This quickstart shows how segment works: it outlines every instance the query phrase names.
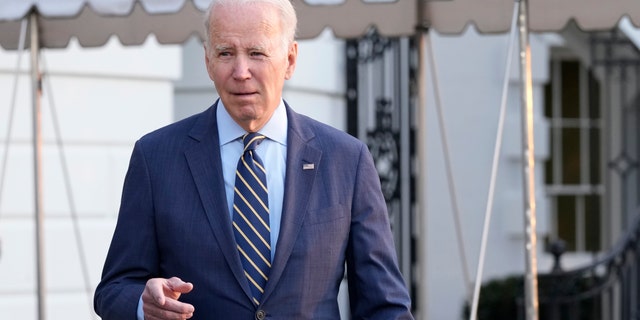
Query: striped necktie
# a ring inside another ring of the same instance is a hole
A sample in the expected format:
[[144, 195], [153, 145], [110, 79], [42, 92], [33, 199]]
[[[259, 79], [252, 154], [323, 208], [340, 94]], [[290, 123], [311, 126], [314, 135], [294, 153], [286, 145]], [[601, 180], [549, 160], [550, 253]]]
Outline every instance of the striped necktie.
[[248, 133], [243, 136], [244, 150], [237, 167], [233, 207], [233, 228], [237, 246], [245, 275], [249, 282], [254, 303], [258, 305], [265, 288], [271, 266], [271, 253], [268, 196], [265, 169], [261, 160], [255, 151], [256, 148], [266, 137], [257, 133]]

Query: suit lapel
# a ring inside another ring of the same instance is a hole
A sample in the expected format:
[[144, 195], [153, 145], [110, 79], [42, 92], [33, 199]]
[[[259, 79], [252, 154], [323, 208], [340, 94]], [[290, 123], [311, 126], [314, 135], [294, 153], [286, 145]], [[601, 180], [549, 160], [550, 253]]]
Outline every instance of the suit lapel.
[[197, 142], [185, 151], [185, 155], [194, 180], [210, 226], [222, 252], [236, 279], [241, 285], [246, 295], [251, 298], [251, 295], [236, 248], [236, 244], [231, 227], [231, 222], [227, 208], [224, 184], [217, 126], [216, 111], [217, 103], [200, 117], [189, 134]]
[[289, 125], [288, 133], [286, 175], [281, 224], [276, 251], [263, 299], [268, 298], [282, 275], [306, 215], [308, 201], [320, 162], [322, 153], [319, 149], [312, 146], [309, 142], [314, 138], [314, 134], [309, 127], [301, 124], [301, 117], [291, 110], [287, 104], [287, 114]]
[[[189, 135], [197, 142], [185, 151], [185, 155], [211, 228], [220, 248], [236, 279], [250, 300], [251, 295], [236, 248], [225, 196], [216, 114], [217, 103], [199, 118]], [[287, 115], [289, 124], [288, 133], [286, 175], [281, 224], [276, 253], [263, 298], [267, 299], [274, 289], [281, 277], [301, 228], [306, 214], [308, 201], [322, 154], [321, 150], [308, 143], [315, 138], [313, 131], [301, 123], [301, 117], [291, 110], [287, 104]]]

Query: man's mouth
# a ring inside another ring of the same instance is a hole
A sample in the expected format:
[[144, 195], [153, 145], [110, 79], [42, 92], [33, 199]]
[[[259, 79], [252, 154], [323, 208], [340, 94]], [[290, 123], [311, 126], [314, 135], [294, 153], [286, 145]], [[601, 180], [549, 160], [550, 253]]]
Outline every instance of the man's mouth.
[[233, 95], [240, 96], [247, 96], [252, 95], [258, 93], [256, 92], [236, 92], [232, 93]]

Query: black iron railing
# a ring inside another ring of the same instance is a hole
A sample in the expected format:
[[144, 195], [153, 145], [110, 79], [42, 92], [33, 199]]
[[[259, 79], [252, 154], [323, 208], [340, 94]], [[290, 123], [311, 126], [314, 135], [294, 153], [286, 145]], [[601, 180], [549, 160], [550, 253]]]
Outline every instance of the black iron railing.
[[[548, 274], [540, 274], [538, 278], [540, 319], [551, 320], [619, 320], [640, 319], [640, 208], [636, 212], [635, 217], [627, 232], [607, 254], [590, 265], [575, 270], [565, 271], [557, 269]], [[522, 298], [518, 298], [518, 319], [524, 319]]]

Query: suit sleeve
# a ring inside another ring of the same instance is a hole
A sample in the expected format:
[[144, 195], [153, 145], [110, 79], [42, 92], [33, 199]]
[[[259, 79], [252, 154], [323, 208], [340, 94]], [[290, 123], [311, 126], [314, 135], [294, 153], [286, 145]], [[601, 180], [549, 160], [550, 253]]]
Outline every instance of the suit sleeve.
[[379, 178], [371, 156], [366, 146], [362, 145], [355, 180], [355, 187], [353, 196], [351, 229], [347, 251], [347, 273], [349, 284], [349, 291], [352, 319], [413, 319], [410, 310], [410, 298], [397, 264], [397, 259], [385, 201], [381, 191]]
[[94, 297], [94, 307], [96, 312], [104, 320], [120, 320], [137, 319], [136, 314], [139, 300], [147, 280], [157, 275], [158, 257], [154, 219], [154, 210], [150, 174], [140, 140], [134, 147], [124, 184], [118, 220], [103, 270], [101, 281], [97, 287]]

